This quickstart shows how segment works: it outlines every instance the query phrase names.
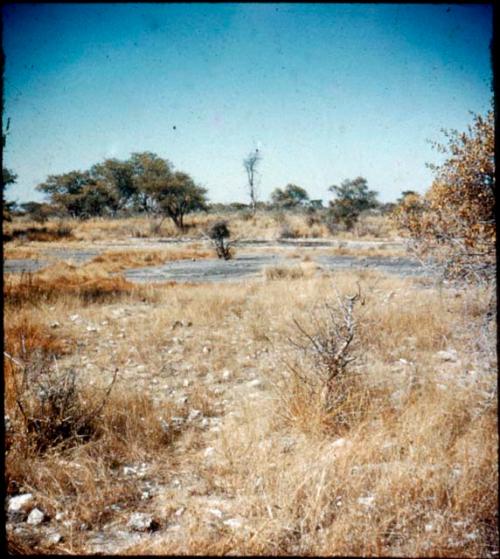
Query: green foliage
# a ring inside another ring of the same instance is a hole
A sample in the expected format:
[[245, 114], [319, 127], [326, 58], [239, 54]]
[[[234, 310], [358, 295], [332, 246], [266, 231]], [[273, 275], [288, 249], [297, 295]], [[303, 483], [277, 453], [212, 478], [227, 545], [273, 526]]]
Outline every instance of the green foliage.
[[3, 218], [4, 220], [9, 221], [11, 220], [11, 213], [16, 203], [12, 201], [7, 201], [5, 198], [5, 191], [8, 186], [15, 183], [17, 179], [17, 175], [10, 170], [6, 168], [2, 168], [2, 196]]
[[368, 189], [367, 180], [362, 177], [358, 177], [352, 180], [347, 179], [342, 182], [340, 186], [333, 185], [328, 189], [335, 194], [335, 199], [330, 202], [330, 218], [337, 222], [342, 223], [348, 230], [352, 228], [359, 216], [363, 211], [377, 207], [378, 203], [377, 198], [378, 193]]
[[184, 229], [184, 216], [190, 212], [208, 209], [207, 204], [206, 189], [196, 185], [192, 178], [187, 174], [182, 172], [174, 172], [163, 178], [149, 184], [148, 191], [157, 204], [160, 213], [171, 218], [175, 224], [180, 229]]
[[292, 184], [288, 184], [284, 190], [277, 188], [271, 193], [271, 200], [274, 206], [285, 209], [290, 209], [304, 206], [309, 199], [309, 197], [305, 189], [299, 186]]
[[228, 225], [226, 221], [217, 221], [211, 225], [207, 232], [215, 248], [217, 256], [222, 259], [228, 260], [232, 258], [231, 243], [226, 241], [231, 235]]
[[62, 209], [65, 213], [77, 218], [88, 218], [92, 216], [102, 216], [116, 211], [118, 204], [117, 196], [106, 183], [97, 181], [89, 171], [73, 171], [59, 175], [50, 175], [45, 182], [37, 186], [37, 189], [48, 195], [53, 205]]
[[189, 212], [207, 209], [206, 190], [196, 185], [188, 174], [174, 171], [170, 162], [150, 152], [132, 153], [128, 160], [108, 159], [91, 167], [89, 171], [74, 171], [59, 175], [52, 175], [36, 188], [48, 196], [52, 204], [73, 217], [86, 218], [93, 216], [115, 215], [118, 210], [127, 209], [163, 215], [171, 218], [179, 229], [184, 229], [184, 216]]

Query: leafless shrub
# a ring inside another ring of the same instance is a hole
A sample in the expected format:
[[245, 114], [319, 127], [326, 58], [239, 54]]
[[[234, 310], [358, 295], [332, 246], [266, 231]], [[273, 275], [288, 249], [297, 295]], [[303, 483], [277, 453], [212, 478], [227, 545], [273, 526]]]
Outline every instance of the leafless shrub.
[[325, 412], [329, 413], [345, 399], [346, 395], [342, 390], [349, 365], [359, 357], [359, 347], [356, 335], [357, 322], [354, 316], [354, 310], [357, 303], [365, 304], [358, 283], [358, 291], [355, 295], [341, 297], [337, 292], [336, 301], [332, 302], [327, 301], [319, 308], [313, 311], [311, 317], [315, 330], [312, 334], [294, 318], [294, 323], [299, 333], [299, 340], [290, 339], [290, 343], [312, 359], [314, 366], [314, 378], [305, 375], [294, 368], [294, 372], [307, 384], [321, 392], [321, 401]]
[[97, 426], [96, 420], [105, 405], [116, 378], [117, 369], [101, 401], [92, 405], [85, 398], [77, 382], [77, 372], [72, 368], [60, 370], [55, 357], [51, 360], [48, 356], [33, 354], [29, 360], [22, 361], [4, 352], [4, 356], [13, 363], [12, 379], [16, 405], [21, 415], [26, 441], [39, 453], [57, 445], [75, 443], [82, 440], [88, 440], [95, 433]]

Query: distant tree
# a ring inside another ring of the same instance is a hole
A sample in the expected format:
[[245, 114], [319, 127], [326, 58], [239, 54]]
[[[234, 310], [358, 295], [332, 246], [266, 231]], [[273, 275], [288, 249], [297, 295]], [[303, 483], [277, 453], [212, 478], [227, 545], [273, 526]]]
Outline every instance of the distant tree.
[[362, 177], [358, 177], [352, 180], [344, 180], [340, 186], [334, 185], [330, 186], [329, 190], [335, 194], [335, 199], [330, 202], [330, 217], [334, 220], [343, 223], [348, 230], [352, 228], [361, 213], [366, 210], [377, 207], [378, 203], [377, 198], [378, 193], [368, 189], [367, 180]]
[[397, 199], [396, 204], [400, 204], [404, 201], [406, 197], [411, 196], [419, 196], [419, 195], [416, 191], [410, 190], [406, 190], [401, 192], [401, 196]]
[[106, 160], [91, 167], [90, 172], [90, 176], [98, 183], [106, 185], [113, 193], [116, 200], [116, 209], [118, 210], [128, 206], [138, 197], [138, 186], [134, 178], [134, 167], [132, 161], [123, 161], [116, 159], [106, 159]]
[[167, 184], [172, 176], [172, 164], [168, 161], [151, 152], [139, 152], [132, 154], [128, 162], [132, 166], [133, 186], [134, 192], [132, 196], [135, 208], [148, 213], [154, 213], [158, 210], [157, 206], [158, 198], [157, 193], [161, 186]]
[[185, 226], [184, 221], [185, 215], [192, 212], [202, 210], [208, 211], [206, 192], [207, 190], [197, 185], [187, 173], [176, 171], [161, 179], [159, 178], [153, 183], [148, 186], [149, 195], [153, 198], [157, 205], [157, 212], [166, 217], [170, 217], [178, 229], [183, 230]]
[[257, 206], [257, 192], [256, 181], [257, 169], [259, 164], [262, 159], [258, 149], [254, 150], [256, 151], [250, 153], [243, 161], [243, 165], [247, 175], [249, 196], [250, 196], [252, 214], [253, 212], [255, 214]]
[[429, 257], [442, 264], [444, 276], [449, 279], [469, 281], [492, 281], [496, 274], [496, 216], [495, 212], [496, 202], [494, 111], [489, 111], [486, 116], [475, 115], [472, 123], [464, 134], [457, 131], [445, 132], [447, 145], [435, 144], [436, 148], [449, 156], [441, 165], [430, 165], [435, 174], [434, 181], [425, 196], [406, 196], [394, 214], [398, 225], [410, 234], [413, 248], [422, 259]]
[[271, 200], [274, 206], [285, 209], [288, 209], [300, 207], [304, 207], [309, 198], [306, 190], [299, 186], [292, 184], [288, 184], [284, 190], [277, 188], [271, 193]]
[[76, 218], [88, 218], [94, 216], [101, 216], [115, 212], [118, 204], [117, 198], [108, 185], [96, 181], [88, 171], [74, 171], [59, 175], [50, 175], [44, 183], [39, 184], [36, 188], [46, 194], [49, 198], [51, 203], [65, 211], [69, 215]]
[[56, 215], [56, 211], [53, 205], [45, 203], [41, 203], [33, 201], [31, 201], [20, 204], [19, 209], [22, 214], [26, 215], [35, 221], [39, 223], [43, 223], [47, 221], [51, 216]]

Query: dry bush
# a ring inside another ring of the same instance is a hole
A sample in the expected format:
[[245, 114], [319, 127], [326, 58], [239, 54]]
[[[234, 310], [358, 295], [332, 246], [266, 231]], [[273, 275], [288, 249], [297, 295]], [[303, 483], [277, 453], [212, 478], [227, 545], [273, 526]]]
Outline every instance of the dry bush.
[[70, 225], [58, 222], [50, 227], [41, 227], [13, 228], [11, 232], [4, 233], [3, 238], [5, 242], [15, 240], [46, 242], [51, 242], [63, 240], [74, 240], [73, 229]]
[[440, 166], [429, 166], [436, 172], [433, 184], [423, 198], [418, 195], [405, 196], [394, 212], [395, 223], [411, 237], [410, 247], [418, 257], [430, 264], [439, 267], [446, 279], [465, 281], [493, 281], [496, 274], [496, 218], [495, 214], [496, 194], [494, 146], [494, 112], [490, 110], [485, 117], [475, 115], [473, 122], [466, 133], [446, 132], [447, 146], [437, 144], [437, 149], [449, 156]]
[[9, 277], [4, 284], [4, 301], [6, 305], [18, 306], [29, 305], [40, 305], [65, 298], [78, 300], [85, 305], [109, 302], [121, 298], [133, 298], [144, 299], [151, 294], [148, 289], [134, 284], [119, 276], [108, 277], [104, 272], [97, 275], [88, 270], [65, 264], [57, 264], [38, 273], [28, 273]]
[[274, 266], [270, 267], [266, 267], [264, 270], [264, 276], [266, 280], [276, 280], [291, 279], [293, 280], [303, 278], [305, 274], [303, 268], [299, 266]]

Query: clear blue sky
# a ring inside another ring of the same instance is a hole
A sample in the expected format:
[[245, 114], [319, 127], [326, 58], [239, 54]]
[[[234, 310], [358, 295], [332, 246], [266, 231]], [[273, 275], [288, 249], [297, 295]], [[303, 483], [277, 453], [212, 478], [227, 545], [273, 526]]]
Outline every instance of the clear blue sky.
[[3, 7], [3, 46], [6, 58], [4, 117], [11, 118], [11, 131], [4, 157], [5, 165], [18, 174], [18, 184], [9, 188], [7, 197], [21, 202], [43, 198], [34, 188], [49, 175], [84, 169], [107, 157], [127, 158], [131, 152], [148, 150], [170, 160], [177, 169], [188, 172], [209, 191], [211, 201], [248, 201], [242, 159], [257, 146], [262, 154], [260, 197], [267, 200], [271, 191], [292, 182], [306, 188], [312, 198], [331, 199], [328, 186], [359, 175], [366, 177], [370, 188], [379, 191], [381, 201], [394, 201], [403, 189], [426, 191], [433, 177], [424, 164], [440, 158], [427, 141], [442, 139], [440, 128], [464, 129], [471, 120], [470, 111], [485, 113], [491, 100], [490, 42], [492, 33], [492, 5], [270, 4], [13, 4]]

